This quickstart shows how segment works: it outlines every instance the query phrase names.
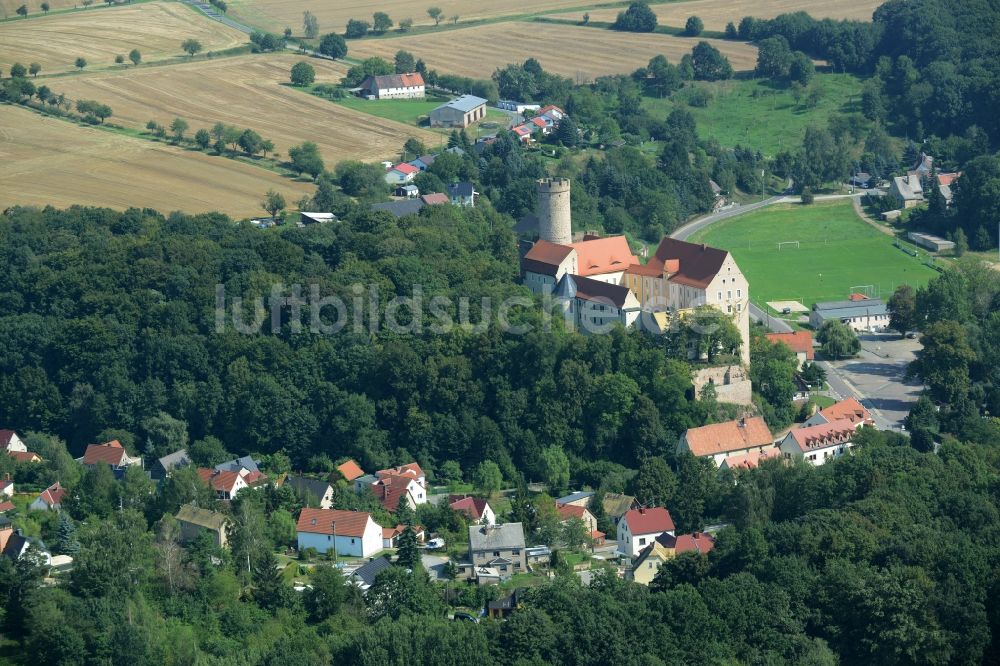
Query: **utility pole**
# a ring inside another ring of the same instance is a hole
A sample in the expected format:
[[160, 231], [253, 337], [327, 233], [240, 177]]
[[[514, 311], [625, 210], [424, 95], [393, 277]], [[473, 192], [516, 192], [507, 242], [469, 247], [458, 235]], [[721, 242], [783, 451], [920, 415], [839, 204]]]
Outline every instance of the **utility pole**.
[[334, 562], [336, 566], [338, 559], [337, 537], [336, 530], [336, 521], [333, 521], [332, 525], [333, 527], [333, 534], [334, 540], [333, 544], [334, 552]]

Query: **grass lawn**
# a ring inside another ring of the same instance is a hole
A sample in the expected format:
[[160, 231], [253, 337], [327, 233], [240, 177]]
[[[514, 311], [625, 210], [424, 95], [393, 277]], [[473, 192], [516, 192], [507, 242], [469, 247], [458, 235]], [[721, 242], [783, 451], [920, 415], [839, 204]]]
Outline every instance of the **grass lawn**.
[[[798, 300], [808, 307], [817, 301], [846, 299], [852, 287], [871, 284], [884, 299], [900, 284], [923, 285], [937, 273], [909, 255], [894, 247], [892, 238], [874, 229], [857, 216], [850, 200], [843, 199], [806, 206], [799, 204], [779, 204], [717, 223], [695, 234], [691, 240], [730, 250], [749, 281], [752, 300], [761, 308], [769, 300]], [[779, 252], [776, 246], [779, 241], [800, 241], [799, 249], [787, 246]]]
[[764, 80], [731, 80], [716, 82], [693, 82], [692, 86], [706, 90], [710, 95], [708, 106], [701, 108], [688, 106], [685, 88], [666, 99], [644, 98], [643, 104], [657, 116], [664, 116], [677, 106], [688, 109], [696, 119], [699, 136], [704, 139], [715, 138], [724, 146], [748, 146], [771, 157], [783, 150], [791, 150], [799, 145], [806, 127], [810, 125], [825, 126], [829, 117], [835, 114], [860, 111], [861, 78], [846, 74], [821, 73], [816, 75], [810, 87], [819, 90], [821, 95], [815, 107], [810, 108], [806, 102], [808, 91], [800, 103], [796, 103], [789, 88], [776, 87]]
[[428, 116], [433, 109], [439, 106], [447, 100], [436, 99], [410, 100], [368, 100], [353, 96], [349, 96], [334, 102], [350, 109], [392, 120], [416, 126], [421, 116]]
[[811, 395], [809, 401], [817, 405], [820, 409], [824, 409], [831, 406], [837, 402], [836, 400], [831, 397], [824, 395]]

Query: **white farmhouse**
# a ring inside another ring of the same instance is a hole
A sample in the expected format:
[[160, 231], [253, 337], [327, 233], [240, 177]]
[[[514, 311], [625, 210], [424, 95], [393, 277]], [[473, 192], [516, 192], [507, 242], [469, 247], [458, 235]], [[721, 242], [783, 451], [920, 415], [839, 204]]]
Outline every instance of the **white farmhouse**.
[[333, 550], [339, 555], [359, 557], [366, 557], [380, 551], [383, 545], [382, 527], [376, 523], [369, 513], [328, 509], [303, 508], [297, 523], [297, 533], [298, 549], [315, 548], [320, 554]]

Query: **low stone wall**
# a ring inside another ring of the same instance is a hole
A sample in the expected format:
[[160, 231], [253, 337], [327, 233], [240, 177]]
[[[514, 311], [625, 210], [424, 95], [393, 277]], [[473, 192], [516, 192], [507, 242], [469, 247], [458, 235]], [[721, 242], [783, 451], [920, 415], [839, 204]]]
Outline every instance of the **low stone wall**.
[[705, 367], [696, 370], [692, 379], [696, 396], [700, 398], [704, 387], [710, 384], [714, 384], [717, 400], [726, 403], [742, 405], [750, 405], [752, 401], [752, 386], [746, 369], [739, 365]]

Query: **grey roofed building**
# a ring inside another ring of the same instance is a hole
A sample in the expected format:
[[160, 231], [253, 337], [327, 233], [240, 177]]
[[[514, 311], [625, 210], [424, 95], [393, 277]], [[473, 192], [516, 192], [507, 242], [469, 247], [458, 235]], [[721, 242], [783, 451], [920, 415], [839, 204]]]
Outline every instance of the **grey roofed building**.
[[215, 468], [215, 470], [222, 471], [231, 471], [238, 472], [242, 467], [252, 472], [260, 472], [257, 461], [256, 461], [250, 456], [245, 456], [219, 464]]
[[524, 548], [525, 542], [522, 523], [516, 522], [487, 526], [469, 526], [470, 548], [474, 551], [498, 551]]
[[331, 504], [329, 495], [332, 495], [332, 487], [329, 481], [314, 478], [301, 475], [290, 475], [286, 478], [285, 483], [294, 489], [298, 495], [302, 496], [308, 500], [312, 498], [319, 508], [331, 508]]
[[810, 314], [810, 325], [817, 329], [831, 319], [853, 324], [860, 321], [861, 326], [851, 325], [856, 330], [869, 330], [887, 325], [889, 316], [886, 305], [881, 299], [864, 299], [815, 303]]
[[187, 453], [186, 449], [181, 449], [156, 460], [150, 471], [150, 476], [154, 479], [162, 479], [167, 477], [172, 471], [186, 466], [193, 463]]
[[448, 148], [443, 152], [454, 154], [459, 156], [463, 156], [467, 153], [461, 147], [457, 146], [452, 147]]
[[592, 491], [578, 491], [563, 497], [558, 498], [556, 501], [557, 504], [573, 504], [582, 501], [589, 502], [590, 498], [596, 494]]
[[628, 297], [632, 292], [628, 287], [604, 282], [576, 275], [565, 273], [560, 280], [554, 293], [557, 298], [564, 299], [579, 299], [607, 305], [611, 305], [620, 310], [626, 307]]
[[487, 103], [486, 99], [472, 95], [467, 94], [451, 100], [437, 108], [448, 108], [463, 112], [468, 112]]
[[372, 205], [372, 210], [387, 212], [398, 218], [418, 214], [425, 204], [418, 198], [378, 203]]
[[227, 539], [226, 526], [229, 518], [224, 514], [195, 506], [190, 504], [181, 505], [176, 517], [181, 533], [181, 541], [185, 543], [195, 540], [202, 530], [207, 530], [214, 535], [216, 546], [222, 548], [226, 547]]
[[364, 591], [374, 583], [378, 573], [392, 566], [392, 563], [384, 556], [380, 556], [366, 563], [354, 571], [350, 576], [351, 579], [360, 585]]
[[475, 193], [473, 184], [469, 182], [458, 182], [447, 186], [448, 194], [453, 197], [459, 196], [464, 197], [471, 197]]

